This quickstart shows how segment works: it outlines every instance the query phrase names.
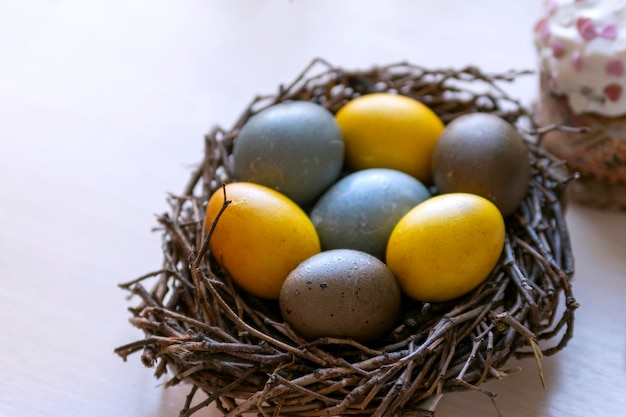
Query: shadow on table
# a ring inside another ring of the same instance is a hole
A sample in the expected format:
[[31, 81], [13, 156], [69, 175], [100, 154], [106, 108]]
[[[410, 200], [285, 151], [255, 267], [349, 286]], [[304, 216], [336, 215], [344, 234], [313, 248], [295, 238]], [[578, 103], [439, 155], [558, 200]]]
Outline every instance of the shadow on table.
[[514, 417], [547, 416], [553, 415], [549, 412], [551, 386], [557, 386], [560, 377], [559, 364], [555, 357], [547, 357], [542, 359], [541, 364], [547, 387], [544, 391], [536, 360], [532, 358], [509, 361], [506, 365], [506, 369], [521, 368], [520, 372], [514, 372], [500, 380], [491, 381], [481, 386], [483, 390], [496, 395], [492, 397], [487, 394], [475, 391], [460, 392], [447, 394], [440, 402], [435, 417], [497, 417], [501, 415], [505, 417]]

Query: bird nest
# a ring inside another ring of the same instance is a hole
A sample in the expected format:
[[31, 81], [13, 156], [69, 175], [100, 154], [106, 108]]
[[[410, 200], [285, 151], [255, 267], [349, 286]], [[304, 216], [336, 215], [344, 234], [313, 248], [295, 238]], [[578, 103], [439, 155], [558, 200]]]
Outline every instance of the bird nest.
[[[184, 417], [212, 404], [228, 417], [250, 413], [265, 416], [408, 416], [433, 415], [438, 398], [449, 391], [480, 390], [483, 383], [507, 375], [506, 363], [511, 357], [535, 357], [541, 372], [541, 357], [560, 351], [572, 337], [574, 314], [577, 304], [570, 287], [575, 267], [563, 208], [569, 176], [562, 163], [541, 148], [541, 135], [551, 128], [537, 128], [527, 110], [500, 87], [526, 72], [487, 74], [476, 68], [432, 70], [410, 64], [402, 63], [362, 70], [343, 70], [317, 58], [292, 83], [279, 87], [277, 93], [255, 98], [231, 129], [214, 128], [205, 138], [205, 156], [180, 194], [169, 196], [170, 210], [157, 218], [163, 235], [163, 265], [157, 270], [120, 285], [139, 300], [129, 321], [143, 332], [144, 338], [114, 349], [124, 359], [139, 351], [143, 365], [154, 367], [157, 379], [168, 373], [167, 387], [188, 381], [191, 388], [180, 414]], [[209, 233], [204, 233], [204, 214], [208, 197], [225, 183], [234, 181], [230, 157], [238, 132], [250, 117], [270, 105], [289, 100], [305, 100], [320, 104], [334, 113], [354, 97], [373, 92], [390, 92], [416, 98], [437, 113], [445, 123], [472, 111], [494, 113], [516, 126], [528, 144], [532, 173], [527, 195], [516, 213], [507, 217], [505, 246], [499, 261], [486, 281], [466, 296], [449, 303], [425, 303], [403, 300], [402, 316], [391, 333], [377, 342], [364, 345], [349, 339], [325, 338], [305, 342], [282, 319], [276, 302], [259, 299], [241, 290], [217, 264], [208, 248]]]

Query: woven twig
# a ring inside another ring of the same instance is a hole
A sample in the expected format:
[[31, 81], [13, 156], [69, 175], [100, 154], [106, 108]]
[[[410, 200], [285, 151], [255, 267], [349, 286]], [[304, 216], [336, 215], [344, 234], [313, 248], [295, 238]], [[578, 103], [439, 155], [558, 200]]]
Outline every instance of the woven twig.
[[[441, 394], [459, 390], [483, 390], [479, 387], [488, 380], [499, 379], [511, 371], [503, 368], [510, 357], [535, 356], [541, 369], [541, 357], [561, 350], [572, 337], [574, 314], [577, 305], [570, 283], [575, 269], [562, 204], [569, 175], [564, 175], [563, 164], [538, 146], [541, 134], [522, 105], [499, 86], [526, 73], [487, 74], [473, 67], [456, 70], [430, 70], [404, 62], [363, 71], [346, 71], [317, 59], [291, 84], [280, 87], [277, 93], [255, 98], [231, 129], [214, 128], [206, 137], [206, 154], [180, 195], [170, 195], [171, 210], [158, 218], [163, 234], [163, 265], [159, 269], [120, 286], [140, 298], [140, 304], [132, 310], [131, 323], [143, 331], [145, 337], [114, 350], [123, 358], [140, 351], [143, 364], [155, 368], [156, 377], [172, 372], [166, 386], [188, 381], [192, 387], [179, 415], [188, 416], [212, 403], [228, 417], [252, 412], [263, 416], [313, 416], [354, 415], [358, 416], [431, 415]], [[527, 196], [516, 213], [506, 219], [507, 237], [502, 257], [488, 279], [470, 294], [454, 302], [437, 304], [404, 302], [403, 319], [386, 338], [367, 347], [351, 340], [325, 338], [306, 343], [281, 320], [276, 303], [258, 299], [243, 292], [219, 269], [207, 248], [203, 222], [206, 203], [210, 194], [233, 179], [229, 159], [236, 136], [249, 117], [267, 106], [288, 100], [315, 101], [333, 112], [358, 95], [383, 91], [406, 95], [426, 103], [446, 123], [470, 111], [495, 113], [517, 126], [528, 142], [533, 174]]]

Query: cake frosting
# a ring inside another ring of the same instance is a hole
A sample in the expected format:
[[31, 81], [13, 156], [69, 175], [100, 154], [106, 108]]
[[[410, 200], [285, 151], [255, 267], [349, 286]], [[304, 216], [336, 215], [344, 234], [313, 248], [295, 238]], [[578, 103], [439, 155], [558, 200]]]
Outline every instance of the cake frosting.
[[547, 77], [548, 87], [553, 93], [565, 96], [573, 112], [578, 113], [592, 113], [609, 117], [622, 116], [626, 114], [626, 0], [550, 0], [545, 3], [544, 14], [535, 25], [534, 36], [540, 62], [540, 69], [543, 76]]

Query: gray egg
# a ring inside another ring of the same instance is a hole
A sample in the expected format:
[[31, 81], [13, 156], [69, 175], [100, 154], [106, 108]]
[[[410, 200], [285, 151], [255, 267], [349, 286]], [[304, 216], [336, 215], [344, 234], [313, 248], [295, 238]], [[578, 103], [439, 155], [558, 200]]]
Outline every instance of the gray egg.
[[438, 140], [433, 153], [433, 176], [436, 187], [440, 193], [464, 192], [476, 194], [492, 201], [505, 217], [513, 213], [527, 194], [530, 179], [530, 171], [529, 152], [522, 136], [512, 125], [500, 117], [486, 113], [472, 113], [457, 118], [447, 125]]
[[282, 286], [279, 299], [280, 310], [285, 321], [302, 337], [308, 340], [325, 337], [349, 338], [364, 343], [374, 341], [385, 336], [393, 327], [400, 311], [401, 299], [401, 290], [394, 275], [382, 261], [368, 254], [358, 251], [346, 249], [322, 252], [304, 261], [289, 274]]
[[267, 186], [281, 192], [298, 204], [305, 205], [312, 202], [331, 184], [338, 178], [342, 170], [344, 155], [344, 145], [342, 133], [333, 115], [322, 106], [311, 102], [293, 101], [272, 105], [250, 118], [242, 128], [234, 142], [233, 161], [235, 177], [239, 181], [248, 181]]
[[384, 260], [387, 242], [397, 222], [411, 209], [431, 196], [428, 190], [420, 181], [405, 173], [390, 169], [375, 168], [354, 172], [341, 179], [325, 192], [311, 210], [310, 217], [318, 233], [323, 250], [346, 248], [363, 251]]

